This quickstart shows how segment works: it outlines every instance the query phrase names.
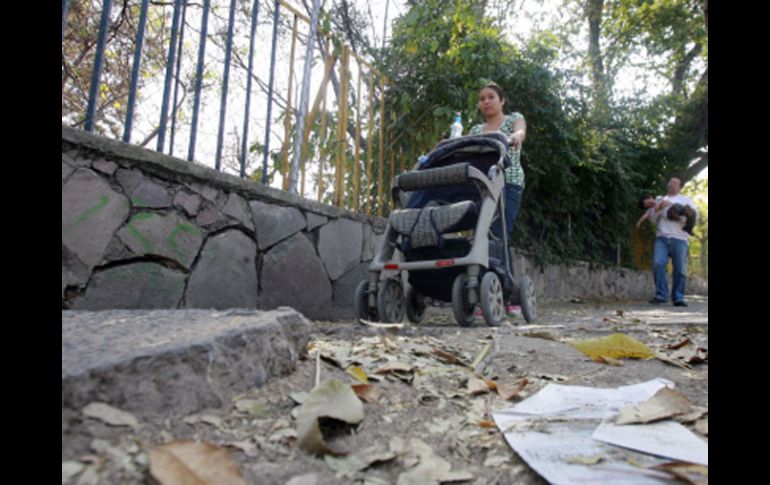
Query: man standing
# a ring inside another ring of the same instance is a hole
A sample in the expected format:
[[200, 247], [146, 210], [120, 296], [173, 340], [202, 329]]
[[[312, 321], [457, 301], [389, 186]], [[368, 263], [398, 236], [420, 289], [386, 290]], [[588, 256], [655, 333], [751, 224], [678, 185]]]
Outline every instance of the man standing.
[[671, 296], [675, 306], [686, 307], [685, 296], [686, 270], [686, 261], [688, 252], [689, 234], [683, 230], [686, 220], [682, 213], [691, 210], [696, 218], [697, 214], [693, 201], [689, 198], [680, 194], [682, 183], [680, 177], [672, 177], [667, 184], [667, 195], [655, 205], [655, 210], [650, 219], [657, 224], [657, 232], [654, 244], [653, 259], [653, 269], [656, 291], [655, 297], [649, 302], [653, 304], [660, 304], [668, 301], [668, 284], [666, 270], [669, 257], [672, 261], [673, 271], [672, 291]]

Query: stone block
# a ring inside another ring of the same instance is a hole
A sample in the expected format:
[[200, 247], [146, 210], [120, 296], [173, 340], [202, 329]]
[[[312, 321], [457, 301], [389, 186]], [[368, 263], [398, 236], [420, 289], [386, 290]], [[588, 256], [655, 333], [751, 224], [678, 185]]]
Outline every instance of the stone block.
[[259, 307], [265, 309], [270, 309], [282, 306], [290, 306], [311, 319], [324, 319], [328, 317], [332, 299], [332, 287], [326, 272], [311, 243], [301, 234], [296, 234], [287, 240], [275, 246], [264, 256], [260, 275], [261, 289], [259, 297]]
[[195, 194], [189, 194], [183, 191], [179, 191], [176, 195], [173, 201], [173, 205], [181, 208], [191, 217], [195, 217], [198, 213], [201, 203], [201, 199], [199, 195]]
[[104, 160], [99, 160], [94, 162], [92, 166], [94, 170], [98, 171], [107, 175], [112, 175], [118, 170], [118, 166], [115, 162]]
[[257, 237], [258, 248], [261, 252], [269, 248], [279, 242], [306, 228], [307, 223], [304, 216], [298, 209], [291, 207], [287, 207], [264, 203], [260, 201], [251, 201], [249, 204]]
[[203, 233], [198, 227], [174, 214], [165, 215], [149, 212], [142, 212], [133, 216], [127, 225], [117, 233], [121, 240], [133, 253], [141, 256], [146, 255], [153, 255], [162, 256], [174, 260], [184, 267], [189, 269], [197, 255], [203, 240]]
[[286, 375], [293, 370], [309, 339], [310, 323], [301, 315], [289, 308], [281, 308], [273, 311], [243, 310], [218, 311], [202, 310], [179, 310], [82, 312], [62, 311], [62, 408], [77, 411], [78, 418], [71, 422], [63, 423], [63, 427], [80, 425], [80, 409], [92, 401], [100, 401], [134, 414], [140, 418], [146, 416], [183, 416], [208, 408], [221, 406], [229, 399], [255, 386], [261, 386], [270, 378]]
[[112, 189], [107, 183], [91, 170], [79, 168], [69, 179], [62, 189], [62, 242], [71, 251], [90, 269], [102, 260], [105, 251], [116, 230], [122, 225], [129, 213], [129, 203], [127, 198]]
[[163, 309], [176, 308], [182, 297], [187, 274], [170, 269], [158, 264], [146, 262], [140, 262], [110, 268], [102, 271], [96, 271], [93, 275], [85, 293], [72, 302], [71, 308], [78, 310], [136, 309]]
[[135, 207], [160, 208], [166, 208], [171, 206], [172, 199], [166, 188], [154, 181], [145, 177], [130, 194], [132, 205]]
[[312, 231], [316, 228], [328, 222], [328, 217], [316, 214], [312, 212], [306, 212], [307, 224], [307, 230], [308, 232]]
[[242, 197], [232, 192], [229, 196], [226, 204], [222, 210], [222, 213], [235, 219], [242, 223], [244, 227], [252, 231], [255, 229], [251, 214], [247, 202]]
[[333, 283], [333, 318], [338, 319], [355, 318], [354, 307], [354, 298], [356, 288], [361, 281], [367, 279], [369, 263], [360, 263], [357, 267], [350, 271]]
[[363, 245], [363, 224], [349, 219], [337, 219], [326, 224], [319, 230], [318, 252], [330, 278], [334, 281], [355, 267], [360, 263]]
[[257, 308], [258, 285], [256, 263], [257, 247], [254, 241], [238, 230], [231, 230], [207, 239], [195, 268], [191, 274], [185, 298], [185, 307], [190, 308]]

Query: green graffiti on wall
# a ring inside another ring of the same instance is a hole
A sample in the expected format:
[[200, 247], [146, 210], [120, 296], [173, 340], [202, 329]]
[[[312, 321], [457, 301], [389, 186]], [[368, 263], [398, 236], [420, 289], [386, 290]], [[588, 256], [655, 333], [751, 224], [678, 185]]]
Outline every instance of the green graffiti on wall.
[[110, 198], [106, 195], [102, 195], [99, 200], [99, 201], [95, 206], [88, 209], [77, 216], [74, 221], [66, 225], [62, 230], [63, 234], [67, 234], [73, 230], [76, 227], [84, 222], [102, 209], [108, 205]]

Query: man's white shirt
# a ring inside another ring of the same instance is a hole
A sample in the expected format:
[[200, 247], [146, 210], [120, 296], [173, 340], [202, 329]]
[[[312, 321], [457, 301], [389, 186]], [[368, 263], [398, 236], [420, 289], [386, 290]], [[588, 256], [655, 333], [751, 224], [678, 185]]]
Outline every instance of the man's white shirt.
[[673, 221], [668, 219], [667, 215], [671, 205], [678, 204], [689, 206], [695, 211], [697, 216], [697, 210], [692, 200], [689, 198], [680, 194], [675, 196], [666, 196], [662, 198], [671, 204], [660, 211], [654, 211], [651, 218], [652, 221], [657, 224], [657, 237], [664, 237], [678, 239], [689, 243], [689, 234], [683, 230], [684, 223], [686, 218], [682, 216], [679, 221]]

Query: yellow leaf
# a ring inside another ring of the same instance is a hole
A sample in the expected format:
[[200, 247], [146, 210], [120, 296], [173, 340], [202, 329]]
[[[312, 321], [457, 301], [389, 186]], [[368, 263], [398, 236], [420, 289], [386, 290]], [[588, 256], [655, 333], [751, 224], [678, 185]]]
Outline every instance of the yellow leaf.
[[348, 374], [365, 384], [369, 384], [368, 375], [362, 368], [353, 366], [355, 367], [349, 367], [346, 371]]
[[616, 359], [623, 358], [650, 359], [656, 355], [643, 343], [629, 336], [620, 333], [616, 333], [604, 338], [592, 339], [580, 341], [573, 341], [569, 342], [571, 346], [594, 360], [600, 357], [607, 357]]

